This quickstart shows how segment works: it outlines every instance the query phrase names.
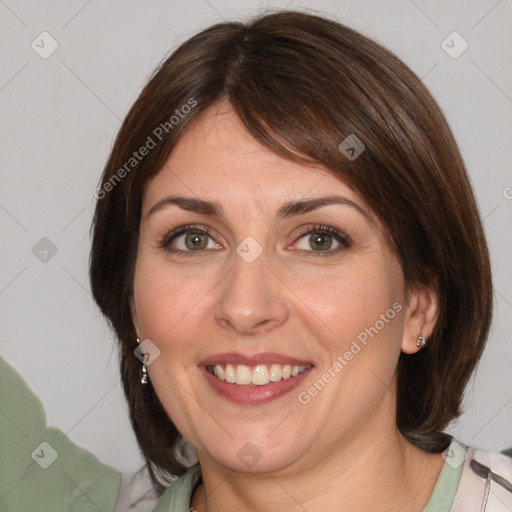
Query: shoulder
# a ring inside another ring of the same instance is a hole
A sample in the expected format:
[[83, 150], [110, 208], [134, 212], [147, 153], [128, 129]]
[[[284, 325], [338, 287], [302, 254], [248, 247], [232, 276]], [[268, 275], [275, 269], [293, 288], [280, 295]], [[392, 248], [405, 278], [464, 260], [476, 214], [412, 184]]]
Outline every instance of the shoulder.
[[483, 450], [478, 448], [468, 447], [466, 453], [461, 475], [456, 494], [452, 505], [451, 512], [499, 512], [512, 510], [512, 458], [504, 453]]

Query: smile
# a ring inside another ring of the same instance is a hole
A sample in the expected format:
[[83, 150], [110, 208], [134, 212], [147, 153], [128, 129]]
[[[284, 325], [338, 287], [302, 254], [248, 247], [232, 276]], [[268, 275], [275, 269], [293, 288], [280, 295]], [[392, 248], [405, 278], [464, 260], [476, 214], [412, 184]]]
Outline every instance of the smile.
[[226, 364], [218, 364], [206, 366], [208, 372], [221, 380], [231, 384], [242, 385], [264, 386], [270, 383], [292, 378], [298, 376], [312, 366], [310, 365], [297, 366], [299, 365], [279, 364], [275, 363], [270, 365], [261, 364], [253, 366]]

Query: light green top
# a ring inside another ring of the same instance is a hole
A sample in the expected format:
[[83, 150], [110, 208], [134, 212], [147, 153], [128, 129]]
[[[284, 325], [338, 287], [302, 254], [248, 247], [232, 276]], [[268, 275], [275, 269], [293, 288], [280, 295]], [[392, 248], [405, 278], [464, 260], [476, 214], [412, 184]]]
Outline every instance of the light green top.
[[423, 512], [427, 512], [450, 511], [452, 504], [454, 500], [461, 477], [462, 472], [467, 451], [467, 446], [454, 439], [453, 439], [449, 447], [444, 453], [446, 453], [445, 462], [442, 469], [433, 492]]
[[[45, 414], [41, 403], [16, 371], [0, 357], [0, 510], [12, 512], [58, 512], [62, 511], [83, 512], [99, 511], [104, 512], [114, 512], [120, 485], [120, 473], [115, 469], [101, 463], [94, 455], [71, 442], [61, 430], [46, 426]], [[454, 439], [447, 450], [446, 460], [434, 490], [423, 512], [448, 512], [453, 502], [460, 479], [467, 447]], [[201, 476], [200, 467], [197, 463], [183, 475], [172, 482], [159, 500], [154, 512], [189, 512], [191, 496]]]

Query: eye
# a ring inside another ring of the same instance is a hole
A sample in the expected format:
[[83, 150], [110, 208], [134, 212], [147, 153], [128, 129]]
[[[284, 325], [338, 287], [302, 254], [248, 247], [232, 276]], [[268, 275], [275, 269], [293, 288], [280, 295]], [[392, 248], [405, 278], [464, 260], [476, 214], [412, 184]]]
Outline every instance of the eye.
[[207, 227], [194, 225], [195, 226], [183, 226], [174, 230], [170, 233], [164, 236], [159, 242], [159, 247], [171, 253], [190, 255], [195, 252], [201, 252], [208, 249], [217, 249], [222, 247], [214, 242]]
[[[350, 240], [348, 236], [329, 226], [318, 225], [306, 228], [301, 234], [299, 238], [298, 248], [307, 252], [311, 252], [321, 253], [322, 257], [326, 253], [328, 254], [337, 253], [349, 247], [350, 247]], [[310, 248], [314, 249], [311, 251]]]

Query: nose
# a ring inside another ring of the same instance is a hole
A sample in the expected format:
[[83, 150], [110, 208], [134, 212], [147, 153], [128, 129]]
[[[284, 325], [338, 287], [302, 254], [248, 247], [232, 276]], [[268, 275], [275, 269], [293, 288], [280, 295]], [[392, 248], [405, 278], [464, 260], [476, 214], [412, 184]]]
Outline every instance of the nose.
[[219, 284], [218, 295], [214, 308], [215, 321], [224, 328], [232, 330], [239, 334], [249, 335], [255, 333], [272, 330], [285, 323], [289, 315], [289, 303], [287, 297], [287, 287], [277, 276], [277, 272], [270, 267], [264, 252], [254, 261], [249, 263], [237, 254], [234, 255], [233, 267]]

